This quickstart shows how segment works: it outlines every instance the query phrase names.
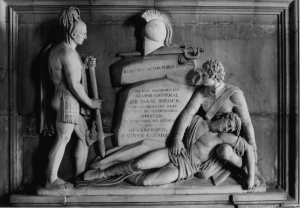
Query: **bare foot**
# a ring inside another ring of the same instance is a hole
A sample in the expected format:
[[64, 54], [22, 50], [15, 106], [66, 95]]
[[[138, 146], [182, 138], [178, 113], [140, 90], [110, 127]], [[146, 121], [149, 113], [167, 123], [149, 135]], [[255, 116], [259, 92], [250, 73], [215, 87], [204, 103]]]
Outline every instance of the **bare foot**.
[[65, 181], [59, 178], [57, 178], [57, 179], [52, 182], [52, 183], [49, 181], [46, 182], [45, 187], [45, 188], [50, 189], [69, 189], [73, 188], [73, 184]]
[[255, 187], [259, 187], [260, 185], [260, 180], [256, 174], [254, 183]]
[[108, 178], [104, 172], [105, 171], [95, 170], [88, 170], [88, 171], [84, 173], [83, 178], [84, 180], [88, 180], [88, 181], [96, 179], [104, 179]]
[[254, 188], [255, 188], [255, 182], [254, 184], [255, 179], [255, 176], [248, 175], [245, 179], [244, 183], [244, 187], [246, 190], [250, 190]]

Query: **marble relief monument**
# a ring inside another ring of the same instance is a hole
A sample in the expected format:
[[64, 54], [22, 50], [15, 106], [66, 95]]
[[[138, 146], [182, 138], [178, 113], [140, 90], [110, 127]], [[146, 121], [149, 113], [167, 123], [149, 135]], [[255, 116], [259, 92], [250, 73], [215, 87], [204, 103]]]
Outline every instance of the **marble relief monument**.
[[[171, 43], [172, 33], [171, 23], [165, 14], [155, 10], [148, 10], [142, 16], [146, 21], [144, 36], [144, 49], [141, 53], [137, 52], [120, 53], [122, 59], [115, 63], [110, 67], [113, 83], [115, 87], [123, 87], [118, 94], [116, 118], [114, 125], [114, 131], [116, 142], [120, 147], [128, 145], [132, 148], [122, 148], [122, 160], [136, 157], [151, 150], [166, 146], [172, 139], [175, 121], [190, 99], [197, 86], [202, 82], [199, 69], [197, 66], [197, 60], [200, 56], [202, 49], [196, 48], [182, 48], [179, 46]], [[118, 153], [115, 156], [105, 158], [94, 164], [90, 167], [96, 168], [98, 164], [101, 169], [109, 166], [118, 162], [114, 157], [119, 158]]]
[[[91, 162], [81, 178], [75, 184], [75, 189], [70, 184], [63, 188], [70, 190], [61, 190], [54, 193], [46, 189], [40, 189], [37, 194], [44, 195], [80, 195], [85, 187], [91, 187], [93, 196], [106, 190], [108, 195], [111, 190], [115, 191], [120, 186], [124, 194], [129, 186], [132, 191], [132, 185], [143, 186], [148, 186], [170, 184], [166, 187], [180, 186], [197, 189], [197, 194], [204, 187], [211, 187], [209, 192], [214, 193], [220, 192], [213, 187], [223, 184], [223, 192], [266, 192], [266, 187], [261, 182], [256, 174], [257, 150], [254, 131], [245, 98], [242, 91], [237, 87], [224, 83], [225, 70], [221, 62], [213, 59], [207, 61], [201, 59], [202, 48], [182, 46], [172, 43], [173, 32], [170, 20], [166, 14], [156, 10], [148, 10], [140, 16], [145, 20], [143, 50], [138, 52], [127, 52], [119, 53], [121, 59], [110, 66], [110, 73], [113, 86], [121, 88], [116, 95], [116, 108], [113, 128], [116, 147], [105, 150], [105, 154], [99, 155]], [[98, 105], [90, 108], [101, 108], [101, 101]], [[88, 67], [95, 67], [90, 63]], [[96, 98], [94, 102], [99, 102]]]
[[[239, 88], [223, 83], [225, 72], [221, 63], [212, 59], [203, 64], [203, 69], [197, 66], [197, 62], [203, 49], [193, 48], [188, 50], [171, 43], [172, 31], [170, 22], [166, 15], [156, 10], [148, 10], [142, 16], [146, 21], [144, 32], [144, 50], [140, 53], [121, 53], [122, 59], [111, 66], [112, 79], [116, 87], [123, 87], [119, 93], [114, 131], [119, 148], [106, 158], [98, 158], [91, 164], [90, 169], [84, 175], [84, 181], [77, 184], [80, 186], [96, 184], [100, 187], [103, 182], [107, 185], [106, 179], [116, 176], [124, 176], [114, 180], [113, 184], [125, 179], [134, 185], [160, 185], [189, 178], [196, 174], [199, 178], [206, 179], [213, 177], [215, 185], [219, 185], [229, 176], [233, 169], [226, 163], [230, 163], [237, 167], [234, 171], [244, 180], [245, 189], [253, 189], [261, 184], [255, 173], [256, 148], [253, 128], [243, 93]], [[204, 119], [197, 115], [192, 121], [192, 116], [197, 112], [201, 105], [206, 113]], [[242, 171], [242, 156], [245, 157], [247, 172]], [[246, 139], [239, 136], [242, 126], [245, 133]], [[187, 127], [186, 136], [184, 137], [184, 132]], [[236, 114], [230, 112], [236, 110]], [[224, 132], [235, 132], [235, 134]]]

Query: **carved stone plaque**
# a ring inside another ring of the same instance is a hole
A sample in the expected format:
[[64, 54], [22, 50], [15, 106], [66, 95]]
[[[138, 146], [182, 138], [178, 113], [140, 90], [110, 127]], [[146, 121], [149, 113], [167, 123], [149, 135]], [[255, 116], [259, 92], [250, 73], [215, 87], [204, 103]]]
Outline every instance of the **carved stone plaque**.
[[122, 59], [111, 66], [111, 72], [113, 76], [113, 82], [114, 86], [118, 86], [123, 85], [136, 83], [140, 81], [155, 79], [164, 78], [168, 75], [173, 74], [179, 74], [185, 77], [185, 76], [194, 75], [194, 70], [196, 67], [195, 61], [188, 61], [183, 64], [178, 63], [178, 55], [165, 55], [163, 56], [137, 57], [129, 57]]
[[115, 126], [115, 134], [118, 139], [118, 145], [121, 146], [139, 141], [144, 139], [148, 139], [165, 142], [168, 137], [177, 118], [191, 97], [195, 89], [196, 88], [171, 81], [167, 79], [161, 79], [159, 80], [142, 82], [134, 85], [120, 92], [120, 102], [116, 121], [118, 122]]

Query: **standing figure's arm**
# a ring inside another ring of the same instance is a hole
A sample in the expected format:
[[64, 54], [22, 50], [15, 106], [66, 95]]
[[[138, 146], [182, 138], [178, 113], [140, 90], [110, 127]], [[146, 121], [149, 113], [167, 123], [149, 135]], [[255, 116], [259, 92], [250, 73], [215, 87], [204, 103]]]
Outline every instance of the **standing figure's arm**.
[[85, 58], [84, 61], [84, 65], [85, 69], [88, 69], [90, 67], [94, 67], [95, 69], [96, 65], [96, 58], [93, 56], [89, 56]]
[[254, 130], [250, 116], [245, 98], [243, 94], [244, 93], [239, 92], [238, 93], [234, 93], [230, 98], [233, 104], [234, 104], [233, 111], [238, 114], [238, 115], [241, 119], [242, 123], [242, 127], [243, 133], [245, 138], [252, 147], [255, 152], [255, 160], [257, 163], [257, 155], [256, 153], [257, 149], [255, 137]]
[[86, 93], [84, 89], [84, 88], [80, 82], [81, 78], [81, 71], [82, 65], [77, 54], [74, 50], [70, 49], [65, 49], [62, 54], [61, 62], [63, 65], [64, 72], [66, 76], [69, 87], [71, 91], [78, 100], [79, 100], [92, 109], [101, 108], [101, 100], [98, 100], [90, 99]]
[[246, 164], [248, 172], [248, 177], [245, 182], [246, 182], [246, 187], [244, 188], [250, 189], [254, 188], [255, 178], [255, 164], [256, 160], [255, 155], [253, 149], [253, 147], [249, 145], [246, 145], [245, 153], [246, 155]]
[[171, 147], [171, 152], [174, 154], [180, 154], [181, 150], [185, 148], [182, 141], [185, 131], [187, 127], [190, 123], [193, 117], [197, 112], [199, 108], [202, 103], [202, 96], [201, 92], [197, 90], [191, 99], [181, 113], [177, 121], [173, 143]]

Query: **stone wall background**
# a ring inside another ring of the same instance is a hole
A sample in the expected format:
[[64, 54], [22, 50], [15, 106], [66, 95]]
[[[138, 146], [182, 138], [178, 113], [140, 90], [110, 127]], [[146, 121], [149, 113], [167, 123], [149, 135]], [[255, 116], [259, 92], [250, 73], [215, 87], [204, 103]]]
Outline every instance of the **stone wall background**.
[[[188, 12], [184, 13], [171, 14], [161, 10], [170, 15], [174, 32], [173, 42], [180, 45], [197, 46], [205, 49], [200, 64], [211, 58], [220, 60], [223, 64], [227, 73], [225, 81], [241, 88], [245, 95], [255, 130], [258, 149], [259, 168], [269, 187], [275, 187], [277, 183], [278, 127], [279, 97], [278, 81], [279, 77], [278, 60], [278, 34], [277, 15], [260, 15], [240, 14], [232, 15], [192, 14]], [[22, 186], [26, 186], [35, 181], [42, 181], [47, 161], [47, 154], [54, 138], [40, 137], [36, 131], [37, 90], [39, 63], [39, 53], [46, 45], [58, 39], [60, 33], [57, 21], [58, 13], [37, 13], [33, 11], [28, 13], [19, 15], [18, 40], [18, 49], [17, 76], [18, 80], [17, 89], [18, 119], [22, 129], [20, 137], [24, 140], [21, 149], [23, 161]], [[93, 55], [97, 58], [97, 75], [99, 95], [103, 100], [102, 109], [102, 115], [104, 131], [111, 132], [115, 106], [115, 96], [118, 89], [112, 87], [109, 72], [109, 66], [118, 60], [117, 53], [127, 51], [134, 51], [141, 46], [139, 34], [140, 28], [135, 16], [155, 5], [152, 1], [143, 1], [140, 6], [146, 9], [121, 11], [110, 15], [105, 15], [91, 11], [82, 11], [82, 20], [87, 23], [88, 38], [78, 50], [82, 57]], [[9, 106], [8, 77], [8, 10], [7, 5], [10, 1], [0, 0], [0, 55], [1, 59], [0, 64], [0, 157], [0, 201], [4, 202], [10, 192], [8, 183], [9, 179], [9, 147], [8, 110]], [[75, 138], [72, 138], [65, 155], [59, 173], [61, 177], [72, 178], [73, 173], [72, 156]], [[96, 155], [92, 146], [89, 159]], [[64, 4], [53, 0], [51, 4], [55, 5]], [[107, 145], [111, 145], [111, 141], [107, 140]], [[111, 5], [117, 2], [112, 0]], [[12, 1], [15, 5], [17, 1]]]
[[9, 127], [9, 109], [8, 76], [8, 21], [6, 9], [6, 3], [1, 0], [0, 3], [0, 61], [0, 105], [0, 148], [0, 179], [0, 204], [7, 202], [7, 196], [9, 193]]

